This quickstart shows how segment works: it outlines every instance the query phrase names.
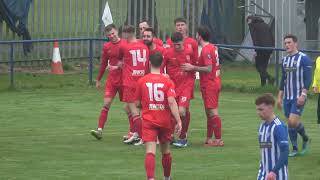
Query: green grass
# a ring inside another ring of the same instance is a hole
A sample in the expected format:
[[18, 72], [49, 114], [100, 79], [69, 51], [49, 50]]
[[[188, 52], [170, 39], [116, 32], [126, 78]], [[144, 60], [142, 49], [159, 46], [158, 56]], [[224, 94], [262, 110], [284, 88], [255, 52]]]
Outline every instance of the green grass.
[[[0, 82], [1, 87], [0, 96], [0, 128], [0, 179], [29, 179], [36, 180], [77, 179], [81, 180], [96, 179], [128, 179], [132, 180], [145, 179], [144, 164], [144, 148], [125, 145], [121, 142], [122, 136], [126, 133], [128, 124], [120, 102], [116, 99], [110, 111], [108, 124], [102, 141], [98, 141], [89, 136], [89, 131], [95, 128], [102, 103], [103, 91], [99, 91], [88, 85], [86, 72], [59, 76], [36, 74], [18, 74], [16, 78], [17, 84], [16, 89], [8, 90], [3, 84], [7, 84], [7, 77], [0, 75]], [[196, 180], [216, 179], [221, 180], [244, 180], [256, 178], [259, 160], [259, 149], [257, 139], [257, 127], [260, 121], [256, 115], [254, 101], [257, 93], [243, 93], [226, 89], [221, 93], [220, 112], [223, 122], [223, 138], [226, 146], [222, 148], [202, 148], [206, 133], [206, 120], [200, 94], [196, 90], [196, 97], [191, 103], [192, 118], [189, 136], [191, 146], [185, 149], [172, 149], [173, 158], [172, 175], [175, 179]], [[305, 108], [303, 119], [308, 133], [312, 139], [311, 150], [307, 156], [294, 158], [289, 160], [289, 172], [291, 180], [318, 180], [320, 176], [320, 145], [319, 130], [316, 126], [315, 98], [311, 98]], [[225, 85], [235, 86], [226, 83], [234, 79], [233, 73], [240, 72], [234, 67], [226, 67], [224, 78]], [[250, 68], [240, 68], [243, 75], [238, 76], [237, 81], [245, 83], [246, 73], [251, 74], [251, 80], [255, 72]], [[156, 175], [160, 180], [162, 175], [160, 154], [157, 153]], [[259, 88], [253, 81], [251, 87]], [[283, 119], [282, 112], [275, 112]]]

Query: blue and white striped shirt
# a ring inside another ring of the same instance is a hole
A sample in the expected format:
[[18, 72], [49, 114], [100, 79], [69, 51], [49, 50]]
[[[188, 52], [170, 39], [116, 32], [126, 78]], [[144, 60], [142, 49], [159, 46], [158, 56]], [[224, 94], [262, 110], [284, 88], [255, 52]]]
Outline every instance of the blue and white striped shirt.
[[309, 57], [305, 54], [301, 52], [299, 52], [293, 55], [289, 55], [285, 56], [282, 60], [282, 78], [280, 82], [280, 90], [284, 90], [284, 94], [283, 98], [286, 100], [293, 100], [299, 97], [301, 94], [303, 88], [308, 89], [309, 89], [310, 85], [311, 85], [312, 67], [312, 62]]
[[[280, 119], [276, 117], [271, 123], [267, 122], [266, 121], [260, 124], [259, 131], [259, 140], [261, 155], [260, 165], [257, 180], [265, 180], [268, 173], [271, 171], [275, 172], [277, 175], [277, 180], [287, 180], [288, 178], [288, 135], [286, 126]], [[287, 150], [285, 154], [280, 157], [280, 152], [285, 149]], [[282, 158], [282, 161], [279, 159]]]

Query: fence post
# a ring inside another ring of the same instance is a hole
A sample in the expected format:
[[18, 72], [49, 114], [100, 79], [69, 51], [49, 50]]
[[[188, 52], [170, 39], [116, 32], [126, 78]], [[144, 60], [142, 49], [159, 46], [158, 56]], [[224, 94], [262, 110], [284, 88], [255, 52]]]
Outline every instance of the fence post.
[[89, 72], [88, 70], [89, 84], [92, 85], [93, 83], [93, 77], [92, 79], [93, 75], [93, 41], [91, 38], [89, 41]]
[[280, 51], [276, 50], [275, 55], [276, 70], [275, 74], [276, 72], [275, 76], [276, 82], [276, 86], [278, 89], [279, 85], [279, 52]]
[[9, 62], [10, 66], [10, 86], [11, 88], [14, 87], [14, 43], [11, 43], [10, 46], [10, 64]]

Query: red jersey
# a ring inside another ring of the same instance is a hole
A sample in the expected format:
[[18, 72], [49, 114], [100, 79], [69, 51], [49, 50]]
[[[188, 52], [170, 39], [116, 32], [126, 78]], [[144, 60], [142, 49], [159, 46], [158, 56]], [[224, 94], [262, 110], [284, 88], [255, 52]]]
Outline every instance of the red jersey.
[[171, 112], [170, 108], [168, 104], [168, 97], [175, 97], [175, 90], [174, 84], [167, 76], [160, 74], [149, 74], [138, 80], [138, 85], [136, 89], [136, 93], [135, 96], [136, 100], [141, 102], [142, 110], [142, 116], [143, 120], [151, 121], [152, 123], [162, 127], [170, 129], [171, 127]]
[[[119, 56], [119, 50], [121, 45], [125, 44], [125, 41], [121, 39], [119, 39], [121, 40], [115, 43], [110, 42], [104, 43], [103, 48], [101, 55], [101, 59], [99, 72], [97, 78], [98, 81], [100, 81], [108, 65], [109, 64], [113, 66], [117, 66], [120, 61], [122, 61], [120, 57]], [[109, 72], [108, 78], [112, 78], [111, 77], [116, 81], [121, 80], [121, 73], [122, 75], [121, 69], [116, 69]]]
[[[160, 46], [163, 47], [163, 43], [162, 40], [155, 37], [153, 39], [153, 43], [157, 44], [156, 45], [156, 46]], [[139, 42], [143, 43], [143, 39], [138, 39]]]
[[153, 41], [157, 46], [159, 46], [163, 47], [163, 43], [162, 40], [155, 37], [154, 36]]
[[[197, 58], [198, 58], [198, 45], [196, 40], [190, 37], [185, 37], [183, 41], [184, 47], [187, 47], [192, 49], [194, 54], [193, 56]], [[167, 47], [173, 47], [173, 44], [170, 38], [168, 39], [167, 40]], [[197, 59], [196, 60], [197, 62]]]
[[[167, 49], [163, 47], [156, 44], [156, 48], [152, 50], [150, 48], [149, 50], [149, 54], [150, 56], [156, 53], [157, 52], [161, 53], [163, 57]], [[160, 71], [161, 73], [165, 73], [164, 67], [161, 67]]]
[[157, 52], [162, 53], [160, 54], [164, 55], [166, 51], [166, 48], [163, 47], [156, 44], [156, 48], [152, 50], [150, 48], [149, 51], [149, 55], [151, 55]]
[[143, 77], [149, 70], [148, 71], [149, 65], [149, 59], [148, 61], [149, 53], [148, 48], [144, 44], [137, 41], [135, 42], [129, 42], [124, 45], [123, 44], [120, 48], [120, 56], [123, 60], [122, 73], [122, 82], [124, 86], [131, 87], [135, 87], [137, 82], [139, 78]]
[[162, 66], [166, 67], [167, 73], [169, 76], [173, 81], [174, 82], [177, 89], [177, 95], [179, 95], [180, 87], [181, 85], [181, 87], [186, 84], [187, 84], [193, 87], [194, 82], [195, 78], [195, 73], [191, 71], [192, 72], [186, 72], [181, 70], [181, 65], [185, 63], [196, 64], [196, 59], [194, 56], [193, 50], [190, 48], [185, 47], [182, 51], [177, 51], [173, 48], [168, 49], [164, 56], [164, 60]]
[[218, 49], [212, 44], [208, 44], [202, 48], [202, 50], [200, 54], [198, 65], [201, 66], [205, 66], [212, 65], [212, 71], [209, 73], [200, 72], [200, 86], [203, 87], [208, 86], [206, 85], [212, 86], [215, 88], [220, 89], [221, 87], [220, 68], [218, 53]]

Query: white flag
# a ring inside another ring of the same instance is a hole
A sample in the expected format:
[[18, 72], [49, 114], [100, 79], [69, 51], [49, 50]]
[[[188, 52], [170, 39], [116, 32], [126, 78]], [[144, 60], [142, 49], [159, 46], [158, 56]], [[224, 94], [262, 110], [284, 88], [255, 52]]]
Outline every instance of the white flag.
[[102, 21], [103, 21], [105, 26], [106, 26], [113, 23], [112, 16], [108, 3], [108, 1], [106, 1], [106, 6], [105, 4], [104, 12], [102, 17]]

